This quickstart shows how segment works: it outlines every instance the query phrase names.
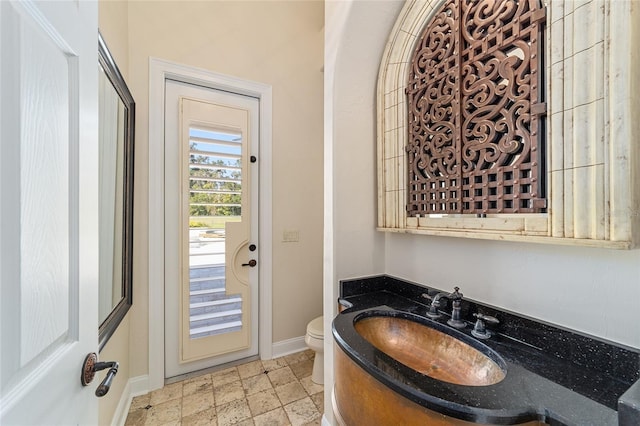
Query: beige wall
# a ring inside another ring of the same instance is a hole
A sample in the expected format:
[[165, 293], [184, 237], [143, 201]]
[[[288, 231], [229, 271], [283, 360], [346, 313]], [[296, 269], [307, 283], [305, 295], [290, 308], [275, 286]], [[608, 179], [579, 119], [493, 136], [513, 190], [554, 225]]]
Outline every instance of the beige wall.
[[120, 0], [99, 0], [99, 29], [110, 51], [116, 62], [121, 73], [127, 82], [129, 73], [129, 57], [128, 2]]
[[[148, 68], [149, 56], [272, 85], [273, 91], [273, 253], [273, 343], [303, 336], [307, 322], [322, 313], [322, 143], [323, 40], [324, 10], [322, 1], [243, 1], [189, 2], [99, 0], [100, 29], [136, 101], [133, 307], [101, 353], [99, 358], [120, 361], [120, 369], [111, 391], [100, 403], [100, 424], [110, 424], [127, 380], [148, 373], [148, 216]], [[299, 243], [282, 243], [283, 230], [299, 230]]]
[[[112, 384], [110, 392], [99, 400], [99, 424], [104, 425], [111, 424], [116, 409], [130, 376], [130, 347], [129, 343], [130, 333], [130, 321], [131, 313], [128, 313], [100, 353], [98, 358], [102, 361], [119, 361], [119, 370]], [[123, 1], [117, 1], [99, 0], [99, 29], [123, 77], [128, 80], [129, 65], [128, 42], [128, 12], [127, 3]], [[103, 379], [106, 372], [97, 373], [96, 381]]]
[[[325, 328], [337, 313], [336, 301], [339, 296], [338, 280], [385, 273], [385, 235], [376, 231], [377, 210], [376, 177], [376, 78], [386, 40], [404, 0], [384, 1], [355, 1], [331, 0], [326, 2], [326, 36], [327, 40], [325, 78], [325, 149], [327, 160], [325, 167], [325, 186], [327, 203], [333, 203], [326, 217], [324, 296]], [[328, 420], [335, 422], [332, 415], [333, 357], [334, 340], [325, 338], [324, 347], [325, 356], [324, 413]], [[405, 253], [412, 256], [411, 246], [406, 246]]]
[[[135, 201], [134, 306], [132, 310], [131, 345], [131, 377], [148, 374], [148, 287], [147, 264], [148, 140], [148, 68], [149, 56], [272, 85], [273, 93], [273, 342], [304, 336], [307, 321], [322, 313], [322, 176], [323, 3], [318, 1], [308, 2], [278, 1], [154, 2], [137, 1], [128, 3], [129, 37], [129, 86], [136, 101], [136, 126]], [[281, 243], [284, 229], [300, 230], [300, 241], [296, 243]]]
[[[130, 376], [130, 347], [129, 343], [130, 325], [130, 319], [131, 315], [126, 315], [120, 325], [116, 330], [100, 353], [99, 358], [100, 361], [117, 361], [119, 364], [118, 372], [112, 383], [109, 393], [99, 399], [99, 425], [106, 425], [111, 424], [115, 413]], [[104, 379], [107, 369], [96, 374], [94, 381], [95, 385]]]
[[[467, 297], [562, 326], [638, 348], [640, 344], [636, 313], [640, 307], [640, 250], [619, 250], [479, 240], [376, 232], [372, 217], [367, 227], [355, 228], [353, 211], [376, 210], [375, 165], [375, 134], [374, 95], [378, 73], [374, 63], [378, 64], [389, 33], [402, 4], [398, 1], [353, 1], [351, 7], [339, 19], [346, 19], [332, 77], [335, 89], [332, 101], [332, 139], [326, 142], [332, 144], [334, 170], [326, 185], [333, 185], [335, 205], [332, 237], [335, 278], [330, 285], [334, 301], [338, 290], [334, 283], [340, 279], [376, 273], [385, 273], [448, 291], [458, 285]], [[353, 247], [373, 244], [377, 250], [357, 251]], [[361, 173], [354, 173], [355, 167], [349, 159], [357, 157]], [[364, 189], [359, 199], [350, 198], [356, 189]], [[368, 111], [355, 120], [352, 111]], [[375, 265], [371, 266], [373, 255], [377, 256]], [[376, 27], [375, 34], [366, 33]]]

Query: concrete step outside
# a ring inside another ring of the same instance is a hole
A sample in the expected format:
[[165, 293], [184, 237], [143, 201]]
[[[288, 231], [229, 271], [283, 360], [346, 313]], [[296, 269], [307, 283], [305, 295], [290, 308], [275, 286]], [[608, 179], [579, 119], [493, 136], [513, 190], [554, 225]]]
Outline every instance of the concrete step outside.
[[235, 321], [228, 323], [215, 325], [204, 327], [195, 328], [190, 330], [190, 338], [196, 338], [203, 337], [225, 333], [236, 331], [239, 331], [242, 327], [241, 321]]

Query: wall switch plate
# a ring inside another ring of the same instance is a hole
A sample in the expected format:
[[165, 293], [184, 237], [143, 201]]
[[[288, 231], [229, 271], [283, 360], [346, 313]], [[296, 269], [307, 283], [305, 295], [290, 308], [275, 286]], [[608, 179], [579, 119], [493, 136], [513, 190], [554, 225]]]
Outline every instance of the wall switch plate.
[[283, 233], [282, 242], [298, 242], [299, 240], [299, 231], [297, 230], [284, 230]]

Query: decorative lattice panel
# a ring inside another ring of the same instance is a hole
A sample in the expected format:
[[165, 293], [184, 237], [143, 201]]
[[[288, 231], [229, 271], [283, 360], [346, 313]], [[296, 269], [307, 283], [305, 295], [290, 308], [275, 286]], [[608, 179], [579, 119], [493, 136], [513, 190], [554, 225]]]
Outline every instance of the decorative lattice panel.
[[408, 178], [409, 197], [407, 209], [410, 216], [437, 213], [527, 213], [542, 212], [545, 208], [543, 122], [541, 118], [546, 110], [543, 97], [542, 33], [545, 21], [545, 10], [538, 0], [448, 0], [439, 10], [424, 29], [416, 46], [406, 91], [409, 105]]

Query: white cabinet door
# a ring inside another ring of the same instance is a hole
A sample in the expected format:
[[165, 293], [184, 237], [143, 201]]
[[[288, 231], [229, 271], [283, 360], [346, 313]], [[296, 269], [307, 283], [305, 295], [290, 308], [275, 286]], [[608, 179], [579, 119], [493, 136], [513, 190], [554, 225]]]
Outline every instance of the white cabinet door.
[[81, 384], [81, 367], [86, 354], [97, 351], [98, 226], [97, 41], [97, 2], [65, 1], [56, 2], [0, 1], [0, 345], [0, 424], [7, 425], [97, 424], [97, 399], [94, 394], [98, 379], [85, 388]]

